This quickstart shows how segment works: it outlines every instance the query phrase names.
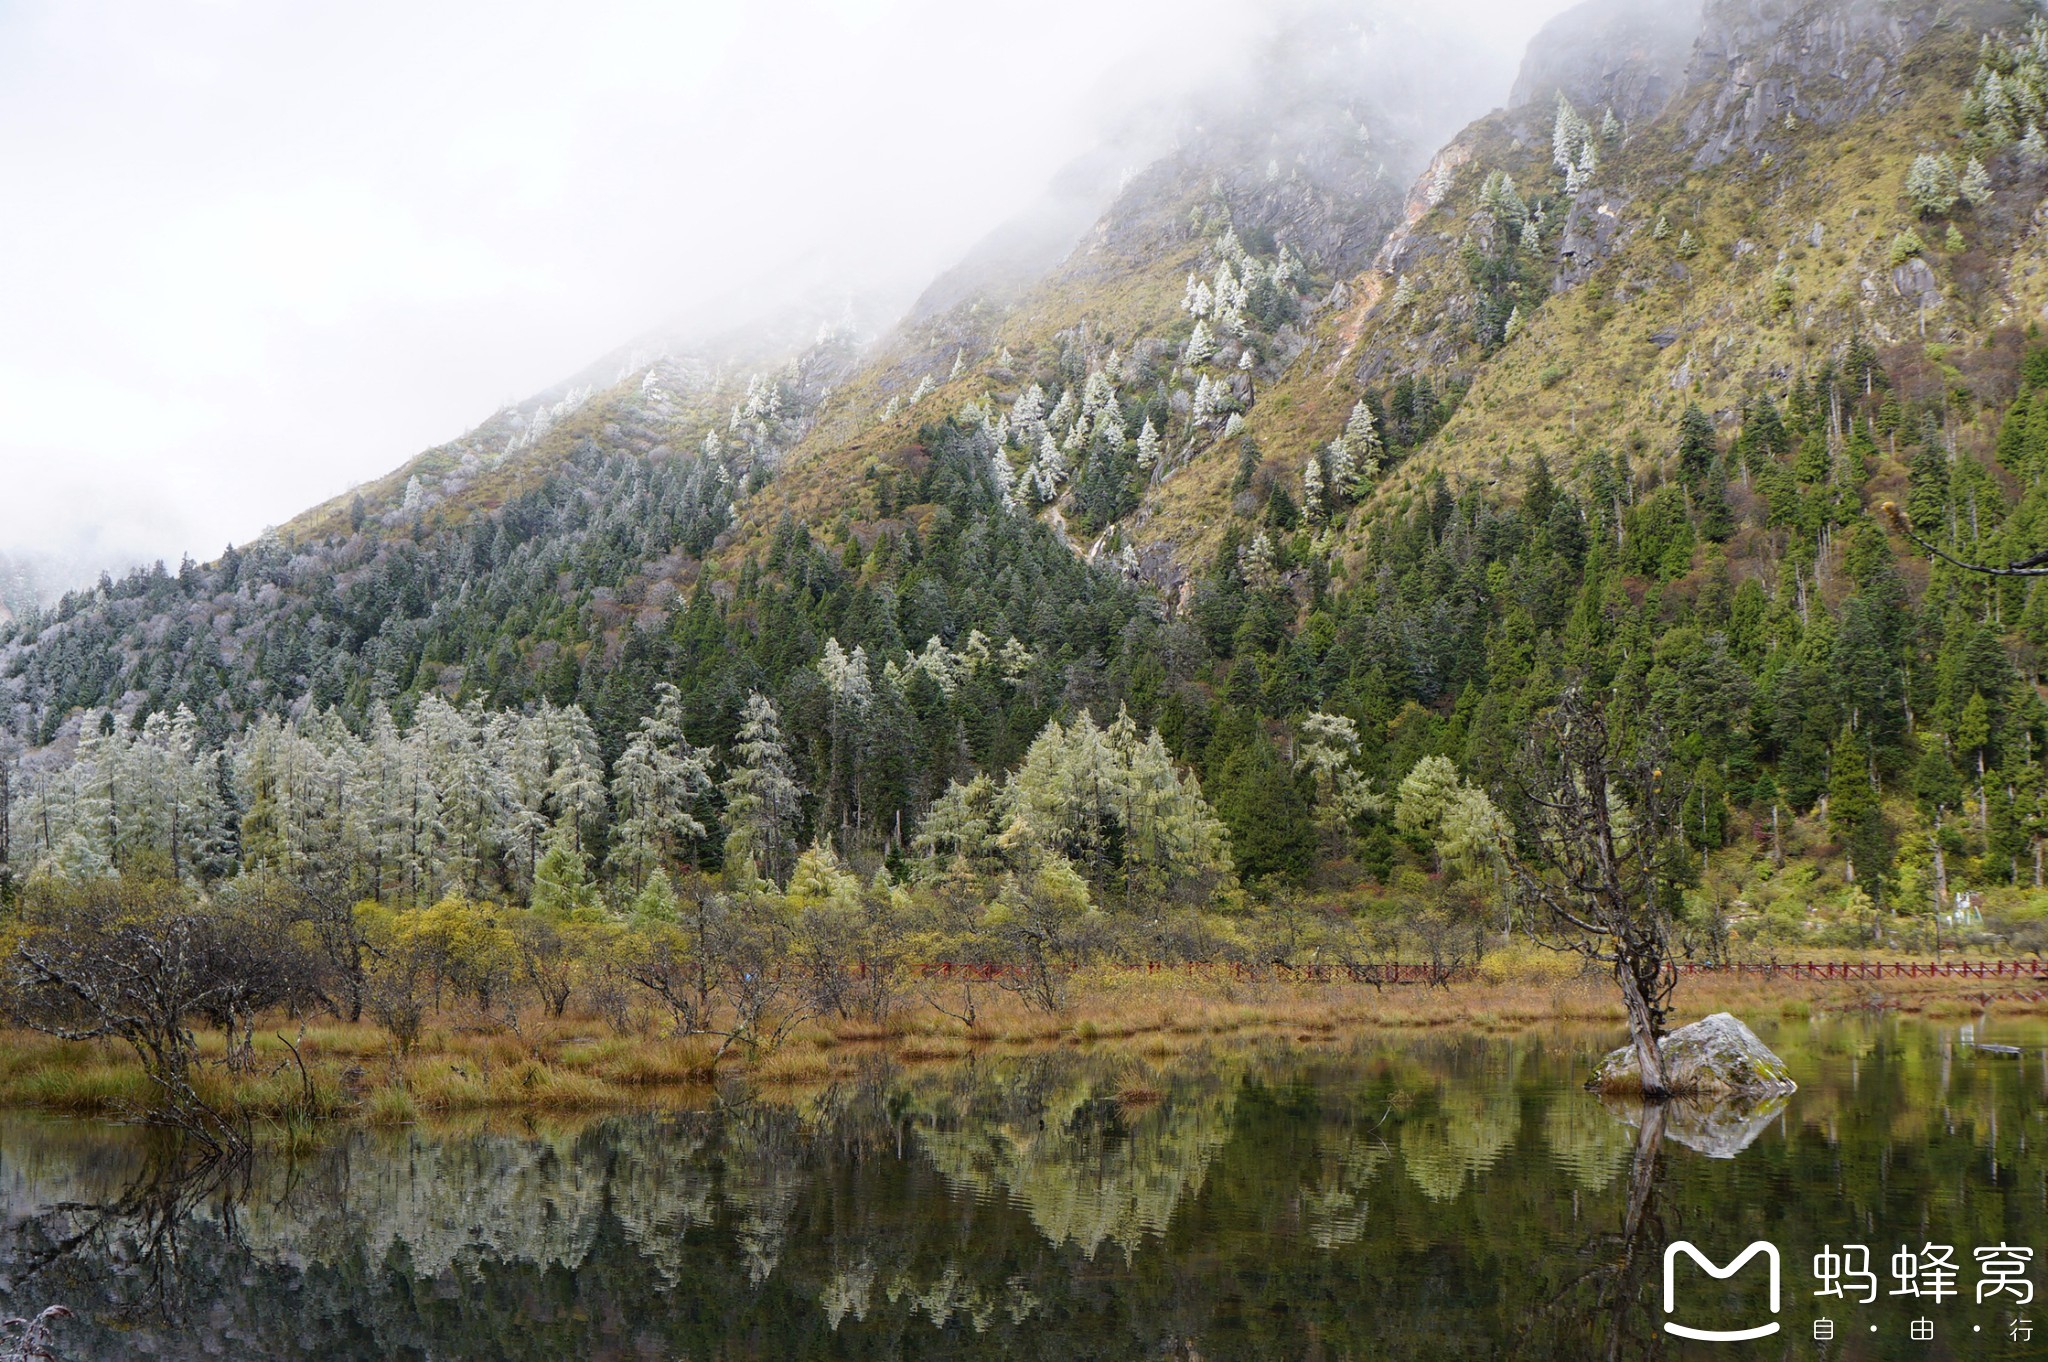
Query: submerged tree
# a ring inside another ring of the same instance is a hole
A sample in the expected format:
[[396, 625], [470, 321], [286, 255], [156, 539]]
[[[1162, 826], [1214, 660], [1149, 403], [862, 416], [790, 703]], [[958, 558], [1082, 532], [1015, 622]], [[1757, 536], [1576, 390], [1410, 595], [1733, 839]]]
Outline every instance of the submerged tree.
[[1553, 947], [1572, 950], [1611, 967], [1621, 990], [1646, 1096], [1663, 1097], [1669, 1092], [1660, 1050], [1674, 979], [1667, 967], [1674, 913], [1688, 867], [1678, 820], [1683, 795], [1666, 780], [1660, 740], [1655, 733], [1628, 733], [1612, 724], [1602, 705], [1577, 684], [1567, 689], [1554, 707], [1534, 721], [1508, 796], [1515, 829], [1504, 848], [1513, 889], [1531, 930]]

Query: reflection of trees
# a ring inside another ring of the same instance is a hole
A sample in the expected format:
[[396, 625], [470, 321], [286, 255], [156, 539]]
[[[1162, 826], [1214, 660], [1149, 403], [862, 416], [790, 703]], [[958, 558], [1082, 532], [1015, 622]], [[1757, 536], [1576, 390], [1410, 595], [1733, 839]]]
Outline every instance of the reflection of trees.
[[1665, 1339], [1654, 1295], [1661, 1285], [1662, 1253], [1669, 1238], [1659, 1201], [1667, 1103], [1649, 1103], [1641, 1106], [1630, 1162], [1630, 1177], [1618, 1231], [1597, 1233], [1582, 1244], [1557, 1293], [1546, 1305], [1530, 1312], [1513, 1356], [1588, 1359], [1656, 1359], [1665, 1356]]
[[[1814, 1076], [1788, 1121], [1733, 1163], [1681, 1149], [1676, 1121], [1641, 1138], [1568, 1085], [1578, 1059], [1565, 1048], [1416, 1036], [1362, 1044], [1348, 1052], [1236, 1048], [1159, 1065], [1075, 1052], [877, 1076], [805, 1094], [725, 1092], [711, 1109], [611, 1117], [557, 1129], [504, 1120], [459, 1132], [337, 1130], [298, 1166], [258, 1161], [238, 1207], [219, 1196], [168, 1203], [179, 1240], [172, 1300], [198, 1322], [109, 1327], [97, 1302], [138, 1297], [128, 1251], [167, 1221], [163, 1196], [124, 1198], [146, 1168], [153, 1134], [77, 1123], [0, 1118], [0, 1314], [61, 1300], [86, 1311], [66, 1328], [83, 1355], [284, 1358], [682, 1356], [912, 1356], [937, 1359], [1099, 1355], [1476, 1360], [1658, 1355], [1660, 1250], [1682, 1206], [1688, 1229], [1810, 1243], [1816, 1214], [1870, 1223], [1924, 1220], [1930, 1237], [2043, 1233], [2040, 1207], [1977, 1174], [2028, 1167], [2034, 1072], [1956, 1062], [1941, 1109], [1939, 1037], [1914, 1031]], [[16, 1285], [31, 1253], [85, 1226], [84, 1206], [121, 1216], [26, 1285]], [[1909, 1158], [1885, 1158], [1894, 1110], [1913, 1103], [1936, 1110], [1928, 1143]], [[1753, 1197], [1757, 1171], [1794, 1195]], [[1539, 1138], [1516, 1142], [1519, 1111]]]
[[1407, 1171], [1419, 1189], [1435, 1201], [1456, 1199], [1468, 1184], [1489, 1170], [1514, 1144], [1520, 1124], [1520, 1104], [1513, 1093], [1462, 1085], [1443, 1089], [1432, 1113], [1403, 1121], [1398, 1141]]
[[11, 1291], [75, 1295], [86, 1265], [107, 1272], [111, 1290], [95, 1293], [95, 1310], [114, 1319], [132, 1319], [148, 1314], [166, 1318], [176, 1312], [186, 1291], [195, 1234], [210, 1219], [221, 1241], [233, 1245], [239, 1233], [235, 1207], [247, 1191], [248, 1156], [226, 1154], [214, 1143], [177, 1132], [143, 1141], [140, 1161], [117, 1192], [104, 1198], [55, 1201], [8, 1225], [5, 1278]]
[[1319, 1248], [1326, 1249], [1358, 1242], [1367, 1232], [1369, 1208], [1364, 1191], [1392, 1152], [1376, 1130], [1353, 1129], [1337, 1133], [1321, 1144], [1314, 1182], [1303, 1189], [1303, 1216], [1306, 1233]]
[[980, 1198], [1006, 1197], [1022, 1208], [1053, 1245], [1073, 1244], [1091, 1259], [1105, 1241], [1134, 1254], [1146, 1239], [1164, 1235], [1179, 1205], [1199, 1192], [1210, 1163], [1229, 1137], [1234, 1089], [1202, 1075], [1185, 1075], [1161, 1100], [1132, 1103], [1119, 1100], [1114, 1084], [1060, 1056], [1034, 1062], [1023, 1072], [952, 1093], [919, 1115], [916, 1131], [920, 1147], [946, 1181]]
[[1628, 1134], [1592, 1097], [1572, 1093], [1549, 1104], [1543, 1119], [1546, 1142], [1556, 1163], [1585, 1191], [1596, 1192], [1606, 1189], [1629, 1159], [1632, 1143]]

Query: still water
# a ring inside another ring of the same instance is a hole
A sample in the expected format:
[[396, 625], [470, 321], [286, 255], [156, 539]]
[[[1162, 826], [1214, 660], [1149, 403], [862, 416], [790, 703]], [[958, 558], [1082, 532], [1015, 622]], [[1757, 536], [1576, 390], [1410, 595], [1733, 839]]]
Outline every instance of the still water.
[[[60, 1357], [407, 1359], [1176, 1358], [1972, 1358], [2048, 1356], [2048, 1297], [2022, 1302], [2021, 1286], [2048, 1291], [2048, 1031], [2035, 1024], [1786, 1019], [1756, 1028], [1790, 1063], [1801, 1090], [1779, 1106], [1654, 1114], [1604, 1104], [1578, 1086], [1610, 1034], [1377, 1035], [1319, 1045], [1239, 1044], [1157, 1057], [1079, 1050], [912, 1070], [878, 1068], [862, 1080], [798, 1092], [729, 1088], [657, 1111], [573, 1122], [510, 1120], [386, 1131], [341, 1129], [296, 1161], [267, 1156], [223, 1182], [140, 1130], [20, 1114], [0, 1118], [0, 1315], [61, 1301], [80, 1312], [59, 1334]], [[1766, 1255], [1719, 1281], [1678, 1257], [1674, 1313], [1664, 1313], [1664, 1249], [1682, 1239], [1722, 1266], [1755, 1241], [1774, 1244], [1782, 1261], [1781, 1309], [1770, 1312]], [[1760, 1342], [1699, 1344], [1665, 1333], [1672, 1320], [1696, 1328], [1781, 1327]], [[1952, 1248], [1953, 1279], [1921, 1251]], [[2019, 1046], [2017, 1058], [1974, 1049], [1972, 1040]]]

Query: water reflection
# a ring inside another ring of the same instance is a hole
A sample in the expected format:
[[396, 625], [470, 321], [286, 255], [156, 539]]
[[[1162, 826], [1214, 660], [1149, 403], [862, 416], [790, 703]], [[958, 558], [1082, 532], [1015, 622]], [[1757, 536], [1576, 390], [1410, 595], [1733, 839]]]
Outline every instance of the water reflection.
[[[2040, 1159], [2041, 1035], [2000, 1029], [2026, 1056], [1987, 1058], [1927, 1025], [1800, 1023], [1762, 1029], [1802, 1082], [1790, 1100], [1713, 1108], [1605, 1106], [1577, 1086], [1606, 1036], [1392, 1037], [1321, 1049], [1234, 1047], [1153, 1060], [1069, 1051], [899, 1072], [796, 1093], [724, 1091], [682, 1108], [582, 1122], [483, 1121], [459, 1128], [338, 1131], [307, 1157], [208, 1169], [147, 1132], [16, 1114], [0, 1118], [0, 1313], [71, 1304], [66, 1354], [310, 1358], [810, 1357], [1559, 1358], [1694, 1356], [1661, 1332], [1661, 1254], [1678, 1237], [1723, 1256], [1759, 1237], [1781, 1244], [1789, 1268], [1829, 1241], [1906, 1236], [1970, 1245], [1987, 1225], [2018, 1243], [2048, 1238], [2048, 1185]], [[1909, 1356], [1902, 1328], [1841, 1345], [1837, 1358]], [[1788, 1288], [1788, 1339], [1813, 1312]]]

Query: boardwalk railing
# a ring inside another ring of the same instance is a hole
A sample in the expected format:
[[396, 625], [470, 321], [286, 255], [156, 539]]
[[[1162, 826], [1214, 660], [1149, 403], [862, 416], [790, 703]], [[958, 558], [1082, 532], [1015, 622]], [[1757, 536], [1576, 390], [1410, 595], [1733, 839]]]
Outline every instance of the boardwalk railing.
[[[1722, 975], [1814, 981], [1839, 981], [1955, 978], [2048, 980], [2048, 961], [2037, 960], [1914, 962], [1864, 961], [1673, 962], [1671, 967], [1679, 976]], [[1140, 972], [1197, 975], [1224, 972], [1239, 980], [1261, 975], [1301, 983], [1347, 982], [1377, 985], [1442, 984], [1469, 981], [1479, 976], [1476, 968], [1464, 965], [1395, 962], [1367, 963], [1250, 964], [1243, 962], [1147, 962], [1127, 966]], [[924, 978], [994, 983], [1020, 974], [1011, 966], [952, 962], [930, 962], [914, 967]]]
[[[1224, 972], [1237, 980], [1263, 976], [1301, 983], [1349, 982], [1380, 985], [1437, 984], [1465, 981], [1477, 977], [1477, 969], [1464, 965], [1413, 963], [1308, 963], [1294, 966], [1279, 962], [1256, 964], [1244, 962], [1171, 962], [1149, 961], [1125, 966], [1132, 970], [1150, 974], [1173, 973], [1198, 976]], [[954, 962], [929, 962], [914, 967], [924, 978], [970, 982], [995, 982], [1021, 976], [1021, 971], [1012, 966]]]
[[2048, 960], [2020, 960], [2016, 961], [1963, 961], [1923, 962], [1847, 961], [1738, 962], [1720, 963], [1678, 962], [1674, 966], [1681, 975], [1722, 974], [1814, 980], [1866, 980], [1936, 978], [2004, 979], [2048, 979]]

